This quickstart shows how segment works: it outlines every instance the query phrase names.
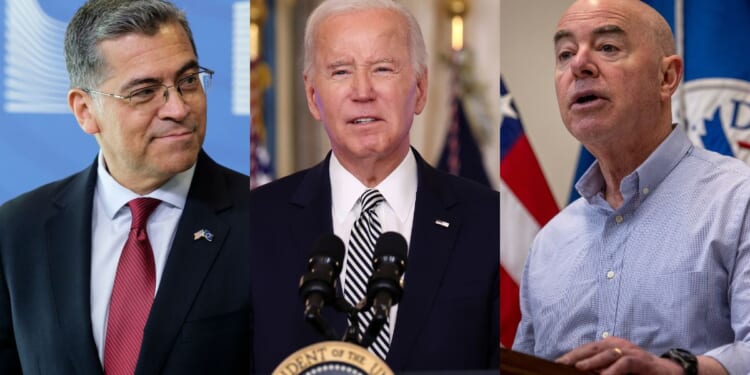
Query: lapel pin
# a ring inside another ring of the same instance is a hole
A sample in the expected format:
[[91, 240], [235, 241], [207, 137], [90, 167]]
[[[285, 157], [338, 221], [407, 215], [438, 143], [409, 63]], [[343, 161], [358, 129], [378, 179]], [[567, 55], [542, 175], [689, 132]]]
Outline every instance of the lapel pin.
[[205, 238], [208, 242], [212, 242], [214, 236], [213, 235], [208, 229], [202, 229], [200, 230], [195, 232], [194, 235], [194, 240], [198, 240], [201, 238]]
[[438, 219], [436, 221], [435, 219], [435, 224], [443, 227], [448, 228], [450, 225], [450, 223], [446, 221]]

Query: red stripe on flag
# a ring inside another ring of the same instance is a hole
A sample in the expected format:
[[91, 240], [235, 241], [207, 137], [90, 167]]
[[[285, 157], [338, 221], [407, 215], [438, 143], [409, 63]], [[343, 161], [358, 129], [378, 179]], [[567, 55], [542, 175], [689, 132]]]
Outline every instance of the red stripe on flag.
[[536, 158], [525, 135], [519, 137], [513, 147], [505, 156], [501, 162], [500, 170], [501, 178], [534, 218], [540, 227], [547, 223], [559, 210]]
[[[500, 172], [502, 181], [525, 208], [537, 223], [541, 227], [557, 214], [559, 209], [526, 136], [522, 135], [518, 137], [510, 150], [501, 161]], [[501, 266], [501, 283], [500, 287], [501, 299], [500, 319], [501, 333], [501, 343], [508, 348], [512, 345], [521, 317], [519, 295], [519, 286], [520, 280], [514, 280]], [[521, 251], [526, 252], [528, 248], [508, 249], [500, 251]]]
[[510, 348], [513, 343], [517, 327], [521, 319], [521, 315], [519, 299], [519, 288], [515, 281], [510, 277], [502, 266], [500, 268], [500, 294], [502, 302], [500, 313], [500, 322], [502, 327], [500, 340], [503, 346]]

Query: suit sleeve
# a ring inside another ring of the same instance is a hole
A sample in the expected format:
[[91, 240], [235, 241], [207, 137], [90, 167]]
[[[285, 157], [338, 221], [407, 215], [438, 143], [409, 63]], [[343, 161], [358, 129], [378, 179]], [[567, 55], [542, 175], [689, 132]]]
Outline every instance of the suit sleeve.
[[490, 327], [492, 328], [493, 335], [491, 335], [490, 352], [491, 357], [490, 357], [488, 362], [491, 369], [499, 368], [500, 352], [500, 318], [499, 302], [500, 304], [499, 295], [499, 269], [500, 265], [498, 263], [497, 267], [498, 271], [496, 275], [494, 284], [495, 288], [493, 292], [494, 298], [491, 305], [492, 307], [492, 311], [490, 315], [491, 319]]
[[[13, 328], [13, 322], [10, 298], [7, 282], [2, 261], [3, 248], [3, 243], [0, 242], [0, 374], [21, 374], [21, 369], [20, 362], [16, 346]], [[4, 238], [3, 234], [4, 230], [2, 223], [2, 219], [0, 219], [0, 241]]]

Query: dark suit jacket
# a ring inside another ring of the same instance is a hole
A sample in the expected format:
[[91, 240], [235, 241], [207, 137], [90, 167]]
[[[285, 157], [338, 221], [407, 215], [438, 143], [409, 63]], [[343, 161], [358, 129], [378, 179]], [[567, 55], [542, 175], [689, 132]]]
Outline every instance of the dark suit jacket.
[[[431, 167], [415, 151], [418, 167], [418, 187], [403, 298], [400, 304], [391, 348], [386, 361], [394, 371], [415, 370], [497, 368], [499, 357], [499, 194], [478, 184], [443, 173]], [[323, 162], [312, 168], [252, 190], [250, 195], [251, 225], [251, 266], [255, 372], [270, 373], [286, 356], [307, 345], [325, 340], [303, 320], [303, 302], [298, 295], [298, 280], [306, 270], [308, 257], [317, 238], [323, 233], [333, 233], [329, 171], [330, 154]], [[326, 307], [324, 315], [341, 336], [346, 326], [345, 315]], [[450, 222], [447, 228], [434, 223], [438, 219]]]
[[[92, 335], [90, 309], [90, 278], [92, 201], [96, 179], [96, 162], [88, 168], [65, 179], [46, 185], [6, 203], [0, 210], [0, 374], [51, 374], [103, 374]], [[248, 178], [218, 165], [201, 151], [182, 216], [145, 329], [141, 352], [135, 374], [228, 374], [249, 372], [250, 321], [248, 260]], [[193, 239], [193, 232], [204, 228], [210, 230], [215, 236], [212, 242]]]

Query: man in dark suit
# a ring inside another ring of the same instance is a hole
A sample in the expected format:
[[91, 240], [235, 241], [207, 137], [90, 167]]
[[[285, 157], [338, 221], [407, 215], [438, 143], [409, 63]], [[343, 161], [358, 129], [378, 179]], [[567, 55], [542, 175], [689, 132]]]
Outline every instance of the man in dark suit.
[[192, 35], [184, 14], [171, 3], [155, 0], [91, 0], [79, 9], [71, 21], [65, 36], [65, 53], [71, 84], [67, 102], [84, 132], [95, 136], [101, 150], [93, 164], [79, 173], [24, 194], [0, 207], [0, 373], [109, 374], [162, 374], [249, 373], [250, 316], [248, 262], [248, 178], [215, 163], [201, 149], [206, 127], [206, 86], [213, 72], [199, 66]]
[[[357, 265], [350, 261], [358, 251], [361, 236], [355, 230], [366, 213], [376, 217], [379, 230], [399, 232], [408, 241], [408, 266], [405, 273], [403, 300], [392, 310], [381, 346], [379, 339], [368, 349], [383, 358], [394, 371], [496, 368], [499, 357], [499, 278], [499, 194], [483, 186], [435, 170], [410, 146], [409, 133], [413, 117], [424, 109], [427, 91], [426, 50], [416, 19], [401, 5], [391, 0], [375, 1], [328, 0], [315, 10], [308, 19], [305, 35], [305, 59], [304, 76], [308, 106], [314, 117], [322, 122], [333, 149], [321, 164], [251, 191], [251, 299], [254, 312], [253, 341], [255, 372], [268, 373], [293, 351], [326, 339], [303, 320], [304, 301], [297, 295], [300, 276], [305, 273], [313, 243], [323, 234], [336, 233], [346, 245], [346, 255], [337, 292], [347, 298], [358, 288], [346, 280], [357, 278]], [[347, 324], [345, 315], [326, 306], [322, 315], [341, 336]], [[382, 202], [369, 209], [367, 204], [373, 191]]]

